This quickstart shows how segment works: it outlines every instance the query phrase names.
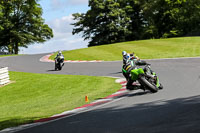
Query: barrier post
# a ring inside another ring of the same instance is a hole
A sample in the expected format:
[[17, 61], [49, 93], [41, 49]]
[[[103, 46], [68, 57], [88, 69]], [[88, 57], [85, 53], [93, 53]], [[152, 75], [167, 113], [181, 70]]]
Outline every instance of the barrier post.
[[3, 67], [5, 68], [0, 68], [0, 85], [3, 85], [9, 83], [10, 81], [8, 69], [8, 67]]

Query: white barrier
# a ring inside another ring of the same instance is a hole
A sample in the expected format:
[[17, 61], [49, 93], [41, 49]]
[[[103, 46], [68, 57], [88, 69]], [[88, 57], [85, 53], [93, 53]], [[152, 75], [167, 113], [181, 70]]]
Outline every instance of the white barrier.
[[10, 82], [9, 78], [8, 67], [3, 67], [5, 68], [0, 68], [0, 85], [2, 85], [6, 84]]

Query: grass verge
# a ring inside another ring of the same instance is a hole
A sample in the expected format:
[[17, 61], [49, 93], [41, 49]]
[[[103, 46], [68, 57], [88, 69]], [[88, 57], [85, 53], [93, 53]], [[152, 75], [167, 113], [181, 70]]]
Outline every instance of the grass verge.
[[111, 78], [103, 77], [85, 76], [67, 75], [59, 75], [41, 74], [37, 74], [17, 72], [10, 72], [10, 76], [11, 80], [16, 82], [0, 88], [0, 130], [9, 127], [15, 126], [26, 123], [29, 123], [35, 120], [52, 116], [52, 115], [60, 113], [67, 110], [73, 109], [80, 106], [85, 104], [85, 96], [88, 95], [90, 102], [96, 99], [105, 97], [121, 88], [120, 84], [114, 83], [115, 79]]
[[11, 55], [0, 55], [0, 57], [4, 57], [13, 56], [19, 56], [15, 54]]
[[[183, 37], [181, 38], [160, 39], [158, 39], [135, 41], [125, 42], [107, 45], [98, 46], [81, 49], [74, 50], [68, 51], [63, 52], [66, 59], [69, 60], [102, 60], [107, 61], [122, 60], [121, 52], [124, 50], [128, 52], [133, 52], [133, 51], [142, 59], [150, 59], [165, 58], [186, 57], [191, 57], [200, 56], [200, 37]], [[56, 56], [54, 55], [49, 58], [52, 59]]]

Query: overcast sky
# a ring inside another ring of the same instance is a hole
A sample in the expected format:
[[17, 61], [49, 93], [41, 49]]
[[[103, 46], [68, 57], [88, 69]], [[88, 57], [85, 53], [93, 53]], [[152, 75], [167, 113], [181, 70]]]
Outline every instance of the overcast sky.
[[72, 32], [73, 26], [69, 24], [74, 23], [72, 15], [74, 13], [83, 13], [87, 12], [88, 8], [88, 0], [40, 0], [40, 4], [43, 10], [43, 18], [45, 19], [45, 23], [47, 24], [53, 29], [54, 37], [48, 41], [44, 43], [38, 44], [34, 44], [25, 49], [26, 48], [21, 49], [20, 53], [23, 54], [31, 54], [44, 53], [56, 51], [61, 50], [69, 50], [87, 47], [88, 41], [83, 41], [80, 34], [76, 35], [72, 35]]

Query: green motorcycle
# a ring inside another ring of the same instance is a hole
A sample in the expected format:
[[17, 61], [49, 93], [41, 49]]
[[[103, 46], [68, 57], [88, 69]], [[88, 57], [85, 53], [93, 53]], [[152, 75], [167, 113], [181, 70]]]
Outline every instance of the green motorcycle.
[[[155, 72], [152, 71], [150, 65], [143, 61], [138, 61], [132, 60], [131, 62], [130, 60], [130, 65], [126, 65], [129, 67], [123, 68], [122, 69], [123, 73], [125, 76], [127, 80], [127, 86], [126, 84], [127, 89], [132, 90], [140, 88], [141, 89], [146, 90], [146, 89], [151, 91], [153, 93], [157, 92], [159, 89], [163, 89], [163, 87], [161, 83], [160, 84], [159, 79]], [[145, 67], [142, 67], [143, 66]], [[140, 84], [137, 84], [138, 83]]]

